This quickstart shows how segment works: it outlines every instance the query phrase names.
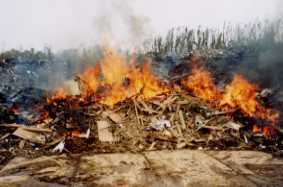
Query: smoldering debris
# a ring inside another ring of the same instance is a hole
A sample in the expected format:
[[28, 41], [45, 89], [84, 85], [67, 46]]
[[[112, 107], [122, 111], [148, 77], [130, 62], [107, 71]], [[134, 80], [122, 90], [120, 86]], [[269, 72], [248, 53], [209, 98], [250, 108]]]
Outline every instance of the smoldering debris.
[[[0, 112], [2, 127], [0, 143], [7, 150], [12, 146], [17, 152], [19, 146], [23, 152], [39, 150], [43, 153], [49, 154], [53, 151], [78, 153], [86, 151], [93, 151], [98, 153], [131, 151], [136, 152], [152, 150], [191, 148], [192, 149], [257, 149], [282, 154], [282, 105], [283, 101], [281, 81], [276, 76], [280, 77], [281, 69], [277, 68], [281, 63], [281, 56], [275, 48], [281, 49], [282, 43], [274, 41], [272, 46], [255, 48], [246, 44], [220, 48], [192, 49], [188, 48], [187, 53], [180, 55], [176, 53], [165, 54], [151, 52], [139, 55], [135, 60], [130, 56], [120, 56], [114, 52], [105, 54], [103, 50], [99, 47], [92, 50], [71, 50], [56, 54], [47, 53], [40, 58], [29, 60], [22, 58], [5, 59], [0, 66], [1, 76]], [[244, 85], [244, 88], [238, 87], [233, 89], [233, 84]], [[266, 72], [273, 72], [274, 68], [274, 75], [267, 75]], [[233, 76], [238, 72], [242, 76]], [[246, 103], [251, 104], [251, 111]], [[148, 58], [153, 59], [150, 64]], [[115, 62], [115, 68], [111, 67]], [[202, 91], [207, 91], [204, 95]], [[271, 65], [266, 62], [270, 61]]]
[[[192, 149], [255, 149], [275, 152], [279, 153], [282, 149], [282, 130], [280, 126], [266, 125], [267, 121], [261, 120], [245, 115], [243, 111], [237, 108], [222, 111], [200, 95], [186, 91], [178, 81], [168, 79], [166, 84], [155, 84], [161, 86], [170, 86], [171, 92], [161, 92], [158, 96], [147, 99], [139, 96], [147, 90], [144, 86], [138, 93], [127, 98], [121, 97], [121, 101], [113, 104], [102, 100], [112, 95], [103, 95], [103, 90], [109, 93], [118, 94], [119, 90], [111, 90], [111, 85], [102, 84], [97, 92], [92, 93], [90, 89], [86, 89], [88, 82], [80, 82], [81, 86], [78, 87], [79, 94], [55, 94], [45, 95], [44, 91], [28, 88], [22, 90], [8, 97], [4, 95], [1, 104], [1, 108], [6, 109], [5, 115], [12, 119], [2, 120], [3, 138], [0, 142], [3, 147], [20, 146], [23, 154], [27, 151], [39, 151], [43, 154], [54, 154], [59, 151], [76, 153], [90, 151], [101, 153], [106, 152], [118, 152], [133, 151], [137, 152], [151, 150], [191, 148]], [[264, 100], [271, 97], [272, 91], [268, 89], [264, 89], [254, 93], [254, 98], [264, 108]], [[128, 84], [123, 83], [118, 84], [126, 89], [136, 81], [127, 73]], [[191, 56], [179, 61], [189, 66], [195, 58]], [[146, 72], [151, 80], [158, 80], [158, 76]], [[188, 66], [183, 66], [189, 68], [187, 77], [193, 75], [193, 70]], [[129, 69], [134, 72], [138, 78], [138, 69]], [[153, 64], [151, 68], [156, 68], [157, 72], [159, 67]], [[179, 81], [187, 78], [180, 76]], [[264, 123], [255, 125], [255, 121]], [[25, 120], [19, 121], [20, 117]], [[97, 80], [100, 81], [100, 75]]]

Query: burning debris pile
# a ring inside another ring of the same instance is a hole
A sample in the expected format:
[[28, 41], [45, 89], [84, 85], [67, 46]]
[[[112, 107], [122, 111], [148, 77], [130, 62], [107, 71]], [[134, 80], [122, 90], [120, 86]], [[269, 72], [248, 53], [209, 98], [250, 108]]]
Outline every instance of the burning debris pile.
[[[138, 63], [136, 59], [132, 58], [128, 61], [123, 57], [113, 50], [107, 49], [104, 58], [93, 67], [89, 67], [82, 73], [76, 76], [75, 80], [78, 85], [80, 93], [76, 95], [72, 95], [62, 88], [55, 93], [46, 97], [43, 101], [34, 103], [29, 107], [33, 115], [28, 116], [24, 124], [4, 124], [5, 120], [1, 121], [2, 135], [0, 142], [3, 148], [7, 145], [6, 139], [12, 144], [18, 145], [21, 149], [15, 152], [23, 152], [36, 149], [44, 153], [63, 151], [75, 153], [89, 151], [101, 153], [106, 152], [123, 152], [127, 151], [136, 152], [153, 150], [191, 148], [196, 149], [261, 149], [279, 152], [282, 148], [282, 130], [280, 124], [280, 113], [267, 102], [271, 90], [263, 89], [247, 80], [241, 75], [235, 74], [230, 82], [221, 88], [215, 84], [212, 73], [207, 70], [194, 55], [185, 62], [188, 73], [177, 77], [172, 77], [165, 80], [154, 74], [152, 68], [155, 64], [145, 57], [142, 63]], [[14, 107], [9, 109], [11, 115], [19, 116], [23, 114]], [[15, 140], [8, 139], [11, 134], [20, 138]]]

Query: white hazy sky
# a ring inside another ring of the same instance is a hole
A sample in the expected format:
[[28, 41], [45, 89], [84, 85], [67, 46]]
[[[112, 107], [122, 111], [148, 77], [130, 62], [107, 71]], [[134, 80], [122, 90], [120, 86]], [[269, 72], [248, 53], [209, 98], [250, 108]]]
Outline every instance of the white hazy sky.
[[98, 41], [105, 34], [110, 35], [116, 40], [121, 40], [125, 41], [134, 40], [141, 41], [146, 34], [162, 33], [171, 27], [187, 25], [194, 27], [200, 25], [211, 26], [216, 27], [221, 25], [225, 22], [237, 23], [241, 23], [268, 18], [273, 18], [279, 15], [283, 15], [283, 5], [282, 0], [0, 0], [0, 50], [15, 48], [28, 48], [32, 47], [41, 49], [45, 46], [49, 46], [55, 49], [61, 49], [91, 45]]

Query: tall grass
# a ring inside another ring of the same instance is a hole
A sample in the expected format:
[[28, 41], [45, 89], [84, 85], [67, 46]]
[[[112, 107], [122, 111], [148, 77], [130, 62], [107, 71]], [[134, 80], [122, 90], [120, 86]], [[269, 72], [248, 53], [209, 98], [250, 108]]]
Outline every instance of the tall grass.
[[235, 25], [231, 24], [224, 24], [221, 29], [208, 28], [204, 28], [200, 26], [198, 28], [194, 29], [188, 27], [184, 27], [174, 28], [168, 31], [168, 33], [164, 36], [158, 36], [154, 38], [148, 50], [149, 52], [160, 55], [168, 55], [172, 54], [181, 55], [194, 50], [220, 49], [224, 49], [231, 48], [237, 46], [249, 46], [253, 50], [257, 50], [257, 47], [262, 46], [267, 46], [272, 45], [277, 42], [283, 42], [283, 22], [279, 19], [275, 21], [265, 21], [253, 23], [245, 24], [239, 24]]

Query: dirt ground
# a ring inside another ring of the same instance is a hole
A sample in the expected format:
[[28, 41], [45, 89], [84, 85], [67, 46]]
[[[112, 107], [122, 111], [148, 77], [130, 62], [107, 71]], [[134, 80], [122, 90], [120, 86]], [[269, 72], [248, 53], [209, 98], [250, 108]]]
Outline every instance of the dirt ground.
[[55, 156], [44, 156], [34, 159], [29, 159], [22, 157], [16, 157], [3, 167], [0, 172], [0, 186], [10, 186], [14, 187], [23, 186], [104, 186], [207, 186], [282, 186], [283, 182], [282, 170], [283, 168], [283, 162], [282, 158], [276, 158], [269, 154], [255, 151], [212, 151], [190, 150], [176, 150], [174, 151], [164, 150], [139, 153], [91, 154], [76, 154], [68, 155], [64, 154]]

